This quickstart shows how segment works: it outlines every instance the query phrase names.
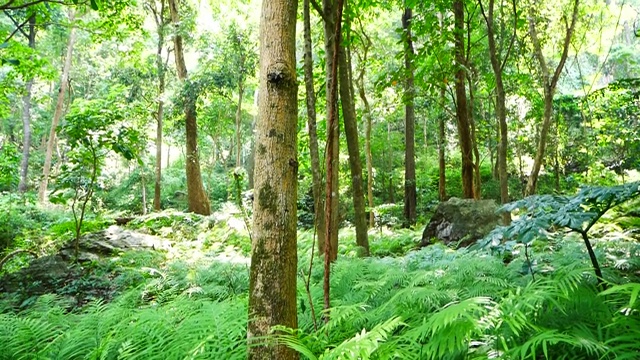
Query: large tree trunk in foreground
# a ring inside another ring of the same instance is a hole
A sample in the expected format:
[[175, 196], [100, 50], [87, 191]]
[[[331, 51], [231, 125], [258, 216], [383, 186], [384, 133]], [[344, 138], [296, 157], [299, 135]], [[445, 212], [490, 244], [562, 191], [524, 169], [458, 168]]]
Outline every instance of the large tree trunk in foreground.
[[540, 81], [544, 90], [544, 110], [543, 123], [539, 134], [537, 150], [532, 170], [528, 179], [525, 191], [525, 195], [532, 195], [536, 192], [538, 176], [545, 153], [547, 138], [549, 131], [553, 114], [553, 98], [559, 78], [567, 58], [570, 44], [576, 25], [579, 7], [579, 0], [574, 0], [571, 21], [570, 25], [566, 27], [565, 37], [562, 46], [562, 54], [553, 74], [551, 73], [546, 60], [543, 54], [541, 45], [536, 26], [536, 15], [533, 7], [531, 7], [528, 18], [529, 26], [529, 32], [534, 48], [534, 53], [537, 60], [540, 73]]
[[72, 25], [70, 32], [68, 41], [65, 61], [62, 72], [56, 105], [48, 139], [43, 170], [43, 177], [40, 184], [38, 196], [41, 204], [47, 203], [47, 195], [48, 179], [50, 174], [52, 157], [54, 148], [56, 141], [56, 129], [57, 127], [63, 112], [64, 98], [68, 86], [69, 74], [71, 68], [73, 49], [76, 39], [76, 29], [73, 23], [75, 19], [75, 13], [72, 8], [69, 12], [69, 21]]
[[404, 212], [405, 220], [404, 225], [408, 227], [415, 225], [416, 219], [417, 194], [416, 187], [415, 150], [415, 114], [414, 101], [415, 95], [413, 61], [414, 51], [411, 31], [412, 11], [410, 8], [406, 8], [402, 17], [402, 23], [404, 31], [404, 50], [405, 72], [406, 77], [404, 93], [405, 111], [405, 169], [404, 192]]
[[297, 257], [297, 141], [297, 92], [295, 46], [295, 35], [297, 0], [273, 0], [263, 2], [260, 29], [260, 55], [258, 117], [256, 128], [256, 143], [254, 184], [255, 196], [253, 209], [252, 248], [250, 280], [248, 339], [248, 360], [286, 360], [299, 358], [298, 352], [281, 344], [266, 343], [259, 337], [268, 336], [273, 325], [282, 325], [293, 329], [297, 328], [296, 285]]
[[465, 50], [463, 33], [464, 29], [464, 5], [462, 0], [455, 0], [453, 4], [454, 6], [455, 28], [454, 34], [455, 40], [455, 58], [457, 70], [455, 76], [456, 110], [460, 149], [462, 158], [462, 189], [464, 198], [473, 198], [473, 175], [474, 167], [472, 157], [472, 147], [465, 84], [465, 73], [464, 64], [466, 63], [464, 54]]
[[[313, 78], [313, 63], [311, 33], [310, 16], [310, 0], [304, 0], [303, 16], [304, 20], [304, 73], [306, 96], [307, 117], [312, 175], [312, 189], [314, 201], [314, 213], [316, 236], [318, 240], [320, 253], [322, 253], [325, 236], [325, 227], [326, 227], [324, 214], [323, 181], [321, 173], [316, 118], [316, 96]], [[320, 242], [323, 242], [321, 247]]]
[[[199, 154], [197, 144], [197, 126], [195, 100], [189, 99], [185, 105], [186, 141], [186, 167], [187, 189], [188, 205], [189, 211], [199, 214], [206, 215], [210, 215], [210, 205], [209, 200], [203, 186], [199, 160]], [[184, 83], [188, 76], [184, 58], [182, 35], [174, 35], [174, 49], [178, 78]], [[169, 0], [169, 5], [172, 21], [177, 29], [180, 19], [177, 0]], [[197, 96], [197, 94], [192, 95]]]
[[[23, 154], [21, 162], [20, 182], [18, 188], [19, 192], [25, 192], [28, 187], [28, 171], [31, 142], [31, 105], [32, 89], [34, 82], [34, 78], [32, 77], [26, 81], [25, 92], [23, 99], [23, 111], [22, 115], [23, 125]], [[30, 49], [35, 49], [36, 23], [36, 18], [34, 14], [28, 20], [29, 24], [28, 41]]]

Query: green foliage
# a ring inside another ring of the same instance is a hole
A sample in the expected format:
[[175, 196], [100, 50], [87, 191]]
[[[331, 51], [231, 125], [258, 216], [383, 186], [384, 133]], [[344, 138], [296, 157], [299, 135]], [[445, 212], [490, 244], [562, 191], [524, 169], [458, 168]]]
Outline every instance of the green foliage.
[[16, 189], [19, 181], [20, 157], [17, 147], [13, 144], [7, 143], [0, 148], [0, 191], [10, 191]]

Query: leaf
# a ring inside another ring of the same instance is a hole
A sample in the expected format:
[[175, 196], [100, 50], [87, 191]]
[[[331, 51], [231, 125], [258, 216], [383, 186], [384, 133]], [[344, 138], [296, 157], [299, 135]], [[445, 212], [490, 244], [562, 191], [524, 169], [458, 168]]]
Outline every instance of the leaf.
[[90, 3], [92, 9], [96, 11], [99, 10], [99, 5], [97, 1], [99, 0], [91, 0]]

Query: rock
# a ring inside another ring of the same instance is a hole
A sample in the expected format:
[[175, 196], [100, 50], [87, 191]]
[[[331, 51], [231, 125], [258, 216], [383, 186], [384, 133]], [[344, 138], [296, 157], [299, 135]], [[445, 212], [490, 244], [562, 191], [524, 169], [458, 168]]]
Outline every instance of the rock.
[[[137, 249], [166, 250], [171, 249], [171, 242], [156, 236], [145, 234], [124, 229], [116, 225], [114, 225], [102, 231], [88, 234], [81, 237], [79, 244], [78, 261], [90, 261], [99, 259], [101, 257], [116, 254], [121, 251], [125, 251]], [[60, 255], [66, 259], [72, 259], [75, 254], [75, 241], [71, 241], [61, 248]]]
[[498, 206], [494, 200], [482, 200], [451, 198], [447, 202], [443, 202], [438, 205], [434, 214], [424, 230], [420, 246], [423, 247], [433, 244], [433, 239], [439, 240], [448, 246], [459, 247], [464, 247], [473, 243], [487, 234], [499, 224], [501, 220], [500, 216], [497, 212]]

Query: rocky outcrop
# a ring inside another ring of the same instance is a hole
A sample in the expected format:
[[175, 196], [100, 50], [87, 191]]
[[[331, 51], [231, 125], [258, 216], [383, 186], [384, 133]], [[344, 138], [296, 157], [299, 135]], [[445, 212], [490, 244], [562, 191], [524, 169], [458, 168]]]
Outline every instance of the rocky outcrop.
[[498, 207], [495, 201], [491, 200], [479, 200], [452, 198], [447, 201], [440, 203], [437, 207], [434, 214], [424, 230], [420, 246], [422, 247], [430, 245], [435, 242], [440, 241], [447, 245], [455, 248], [468, 246], [486, 235], [500, 223], [500, 217], [497, 211]]
[[[88, 261], [97, 260], [102, 257], [115, 254], [122, 251], [126, 251], [138, 249], [159, 250], [168, 250], [171, 246], [171, 242], [165, 239], [152, 235], [145, 234], [138, 232], [127, 230], [115, 225], [98, 232], [87, 234], [81, 237], [79, 244], [78, 261]], [[64, 259], [73, 259], [75, 256], [75, 241], [71, 241], [61, 249], [60, 254]]]

